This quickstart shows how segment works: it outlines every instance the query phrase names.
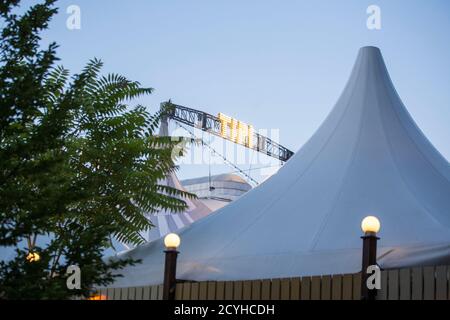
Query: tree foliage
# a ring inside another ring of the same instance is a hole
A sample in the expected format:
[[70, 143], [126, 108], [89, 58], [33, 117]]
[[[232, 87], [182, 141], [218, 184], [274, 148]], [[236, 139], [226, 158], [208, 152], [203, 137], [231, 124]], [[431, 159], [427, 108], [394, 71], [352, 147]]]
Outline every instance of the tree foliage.
[[[0, 8], [1, 31], [0, 52], [0, 246], [17, 246], [16, 256], [13, 260], [0, 262], [0, 294], [7, 298], [37, 298], [48, 299], [67, 298], [76, 294], [88, 295], [93, 285], [108, 285], [115, 276], [113, 271], [137, 261], [103, 261], [102, 256], [104, 249], [111, 246], [111, 237], [137, 245], [144, 241], [139, 233], [152, 227], [146, 215], [165, 209], [182, 212], [186, 206], [183, 198], [191, 195], [158, 183], [175, 169], [173, 152], [176, 142], [169, 138], [155, 135], [163, 110], [152, 115], [141, 105], [131, 107], [130, 103], [135, 99], [152, 93], [153, 89], [147, 88], [118, 74], [101, 75], [102, 61], [92, 59], [79, 74], [71, 77], [69, 71], [57, 65], [56, 44], [52, 43], [46, 49], [40, 46], [40, 32], [48, 27], [49, 20], [57, 11], [54, 0], [47, 0], [30, 8], [21, 17], [14, 13], [18, 0], [1, 1]], [[80, 266], [82, 273], [82, 289], [75, 291], [68, 290], [66, 284], [66, 268], [74, 264]], [[40, 260], [32, 263], [25, 258], [31, 252], [39, 254]], [[45, 245], [38, 246], [41, 235], [49, 239]]]

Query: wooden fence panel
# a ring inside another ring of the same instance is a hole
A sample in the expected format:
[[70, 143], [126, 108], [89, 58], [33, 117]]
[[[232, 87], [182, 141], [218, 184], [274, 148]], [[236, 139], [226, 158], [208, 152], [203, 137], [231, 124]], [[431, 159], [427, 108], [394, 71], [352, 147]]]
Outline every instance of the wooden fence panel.
[[253, 281], [252, 282], [252, 294], [251, 299], [254, 300], [261, 300], [261, 290], [262, 282], [259, 280], [255, 280]]
[[128, 289], [130, 288], [121, 288], [121, 293], [120, 300], [127, 300], [128, 298]]
[[447, 283], [448, 293], [447, 295], [449, 301], [450, 299], [450, 266], [448, 266], [448, 279]]
[[340, 275], [333, 275], [332, 278], [332, 300], [342, 300], [342, 276]]
[[158, 286], [158, 293], [157, 300], [162, 300], [163, 289], [163, 285], [162, 284]]
[[353, 300], [361, 300], [361, 277], [362, 277], [361, 273], [358, 273], [353, 275]]
[[435, 298], [435, 271], [434, 267], [425, 267], [423, 270], [423, 278], [424, 282], [423, 293], [423, 299], [426, 300], [434, 300]]
[[282, 279], [281, 282], [281, 290], [280, 299], [283, 300], [289, 300], [290, 298], [290, 287], [291, 279]]
[[153, 300], [158, 300], [158, 287], [156, 286], [152, 286], [151, 289], [151, 295], [150, 299]]
[[216, 298], [216, 282], [208, 282], [207, 296], [207, 300], [215, 300]]
[[280, 300], [281, 283], [280, 279], [274, 279], [273, 281], [272, 279], [271, 296], [271, 300]]
[[[182, 300], [290, 300], [360, 300], [361, 274], [356, 274], [315, 276], [311, 277], [238, 281], [214, 281], [189, 283], [188, 282], [176, 284], [175, 300]], [[436, 267], [423, 267], [387, 270], [381, 271], [381, 288], [378, 292], [377, 300], [445, 300], [450, 299], [450, 266], [438, 266]], [[162, 300], [163, 285], [155, 286], [120, 288], [108, 288], [96, 290], [101, 300]]]
[[136, 300], [136, 287], [132, 287], [128, 289], [128, 296], [127, 300]]
[[138, 300], [143, 300], [143, 287], [137, 287], [136, 290], [136, 295], [135, 299]]
[[401, 269], [399, 275], [399, 282], [400, 296], [400, 300], [411, 300], [411, 281], [412, 283], [411, 270], [409, 269]]
[[388, 273], [388, 300], [398, 300], [399, 298], [399, 275], [398, 270], [389, 270]]
[[115, 297], [116, 289], [114, 288], [108, 288], [107, 293], [108, 300], [115, 300], [114, 295]]
[[148, 286], [143, 288], [143, 300], [150, 300], [151, 288], [152, 287]]
[[344, 275], [342, 279], [342, 299], [345, 300], [352, 300], [353, 294], [353, 276], [349, 274], [345, 275]]
[[[181, 299], [185, 300], [189, 300], [193, 299], [191, 297], [192, 287], [192, 283], [186, 282], [182, 284], [181, 287], [182, 292], [180, 292], [181, 296]], [[178, 287], [177, 288], [178, 290]]]
[[411, 282], [412, 290], [412, 300], [422, 300], [423, 298], [423, 272], [422, 268], [417, 267], [412, 269], [412, 284]]
[[321, 295], [320, 299], [323, 300], [330, 300], [331, 298], [331, 276], [324, 276], [322, 277], [321, 290]]
[[225, 298], [225, 282], [221, 281], [218, 281], [216, 285], [216, 294], [217, 300], [224, 300]]
[[110, 300], [114, 300], [114, 289], [112, 288], [108, 288], [107, 291], [107, 299]]
[[290, 299], [293, 300], [298, 300], [300, 299], [301, 285], [300, 278], [295, 278], [291, 280], [291, 294]]
[[101, 300], [107, 300], [107, 294], [108, 290], [104, 289], [102, 289], [99, 291], [100, 299]]
[[320, 300], [321, 296], [321, 282], [322, 278], [318, 276], [315, 276], [311, 278], [311, 300]]
[[199, 283], [196, 282], [191, 284], [191, 295], [190, 299], [193, 300], [199, 300], [199, 287], [200, 287]]
[[300, 299], [303, 300], [310, 300], [311, 298], [311, 278], [309, 277], [302, 277], [301, 280], [301, 294]]
[[116, 288], [114, 289], [113, 300], [121, 300], [121, 288]]
[[242, 281], [238, 281], [234, 282], [234, 292], [233, 299], [236, 300], [242, 300], [243, 285]]
[[382, 272], [381, 270], [381, 288], [377, 293], [377, 300], [387, 300], [388, 292], [388, 271], [383, 270]]
[[272, 284], [270, 280], [266, 279], [264, 280], [263, 280], [262, 284], [261, 299], [264, 300], [270, 300], [271, 296], [271, 286]]
[[436, 267], [436, 300], [447, 300], [447, 267], [445, 266], [440, 266]]
[[243, 292], [242, 296], [243, 300], [251, 300], [252, 294], [251, 296], [252, 288], [252, 281], [244, 281], [243, 284]]
[[182, 283], [178, 283], [176, 284], [175, 295], [175, 300], [183, 300], [183, 285]]
[[225, 285], [225, 300], [232, 300], [233, 298], [234, 293], [234, 289], [233, 282], [226, 282]]
[[207, 287], [207, 282], [200, 282], [199, 285], [199, 300], [206, 300], [207, 298], [207, 291], [208, 285]]

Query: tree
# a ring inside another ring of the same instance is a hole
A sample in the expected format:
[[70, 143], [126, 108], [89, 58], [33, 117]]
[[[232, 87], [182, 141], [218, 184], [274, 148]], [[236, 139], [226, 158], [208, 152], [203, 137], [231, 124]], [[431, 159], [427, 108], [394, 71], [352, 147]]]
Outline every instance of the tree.
[[[13, 13], [15, 7], [19, 5], [19, 0], [11, 0], [0, 3], [0, 17], [3, 21], [0, 64], [0, 246], [17, 246], [15, 260], [0, 262], [0, 295], [10, 299], [32, 298], [37, 299], [57, 299], [80, 295], [88, 297], [93, 286], [110, 284], [117, 275], [114, 271], [139, 261], [103, 261], [103, 250], [111, 246], [111, 237], [135, 244], [144, 242], [139, 232], [153, 227], [146, 215], [165, 209], [181, 211], [187, 207], [183, 199], [192, 195], [158, 183], [175, 169], [173, 148], [178, 142], [166, 137], [158, 137], [155, 132], [164, 110], [151, 115], [143, 106], [130, 107], [129, 103], [139, 96], [151, 94], [153, 89], [143, 87], [138, 83], [116, 74], [101, 76], [102, 62], [96, 59], [90, 61], [80, 74], [70, 77], [68, 70], [55, 66], [57, 45], [53, 43], [43, 50], [40, 46], [40, 32], [48, 27], [48, 22], [57, 11], [54, 6], [55, 0], [47, 0], [30, 8], [21, 17]], [[66, 270], [69, 265], [79, 265], [82, 273], [82, 287], [72, 292], [66, 285]], [[36, 239], [44, 235], [49, 239], [48, 244], [38, 247]], [[19, 245], [27, 240], [25, 249]]]

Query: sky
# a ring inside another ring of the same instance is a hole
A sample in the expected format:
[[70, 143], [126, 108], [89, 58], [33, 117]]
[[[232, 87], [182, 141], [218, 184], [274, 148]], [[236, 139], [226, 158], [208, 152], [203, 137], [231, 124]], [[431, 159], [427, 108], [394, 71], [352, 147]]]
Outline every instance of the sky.
[[[159, 107], [160, 102], [170, 99], [175, 103], [205, 111], [214, 115], [221, 112], [262, 129], [278, 129], [280, 143], [295, 152], [310, 138], [333, 107], [345, 85], [360, 47], [368, 45], [377, 46], [381, 49], [394, 84], [408, 110], [427, 137], [446, 158], [450, 160], [450, 0], [357, 0], [259, 1], [141, 0], [62, 0], [57, 3], [61, 10], [43, 36], [44, 44], [55, 40], [59, 45], [58, 54], [61, 59], [60, 63], [77, 74], [90, 59], [97, 57], [105, 63], [104, 72], [120, 73], [146, 86], [155, 88], [154, 94], [139, 101], [154, 113]], [[180, 164], [179, 178], [189, 178], [208, 175], [209, 169], [214, 174], [235, 171], [203, 149], [204, 161], [202, 165]], [[253, 169], [280, 164], [276, 160], [261, 156], [256, 164], [252, 154], [247, 152], [249, 157], [238, 166], [250, 172], [260, 182], [271, 172]], [[366, 11], [370, 5], [377, 5], [381, 10], [381, 30], [368, 30], [366, 23], [369, 16]], [[78, 5], [81, 11], [81, 29], [69, 30], [65, 24], [70, 16], [66, 11], [70, 5]], [[24, 0], [21, 8], [40, 1]], [[236, 147], [236, 152], [245, 152], [244, 148]], [[214, 144], [220, 147], [222, 142], [216, 139]]]

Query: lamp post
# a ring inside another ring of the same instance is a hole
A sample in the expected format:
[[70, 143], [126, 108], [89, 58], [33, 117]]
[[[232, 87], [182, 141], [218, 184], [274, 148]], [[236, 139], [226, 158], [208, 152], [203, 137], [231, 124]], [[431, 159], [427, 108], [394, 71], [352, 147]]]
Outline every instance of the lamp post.
[[172, 233], [167, 235], [164, 239], [164, 243], [166, 248], [165, 253], [165, 269], [164, 273], [163, 296], [163, 300], [175, 300], [176, 276], [176, 271], [177, 257], [179, 252], [177, 250], [181, 242], [180, 237], [176, 234]]
[[362, 263], [361, 293], [361, 300], [375, 300], [377, 292], [375, 288], [371, 290], [368, 288], [367, 281], [369, 277], [367, 270], [369, 266], [373, 266], [377, 264], [377, 241], [380, 239], [376, 236], [380, 229], [380, 221], [375, 216], [369, 216], [364, 218], [361, 225], [362, 230], [365, 234], [361, 237], [363, 240]]

